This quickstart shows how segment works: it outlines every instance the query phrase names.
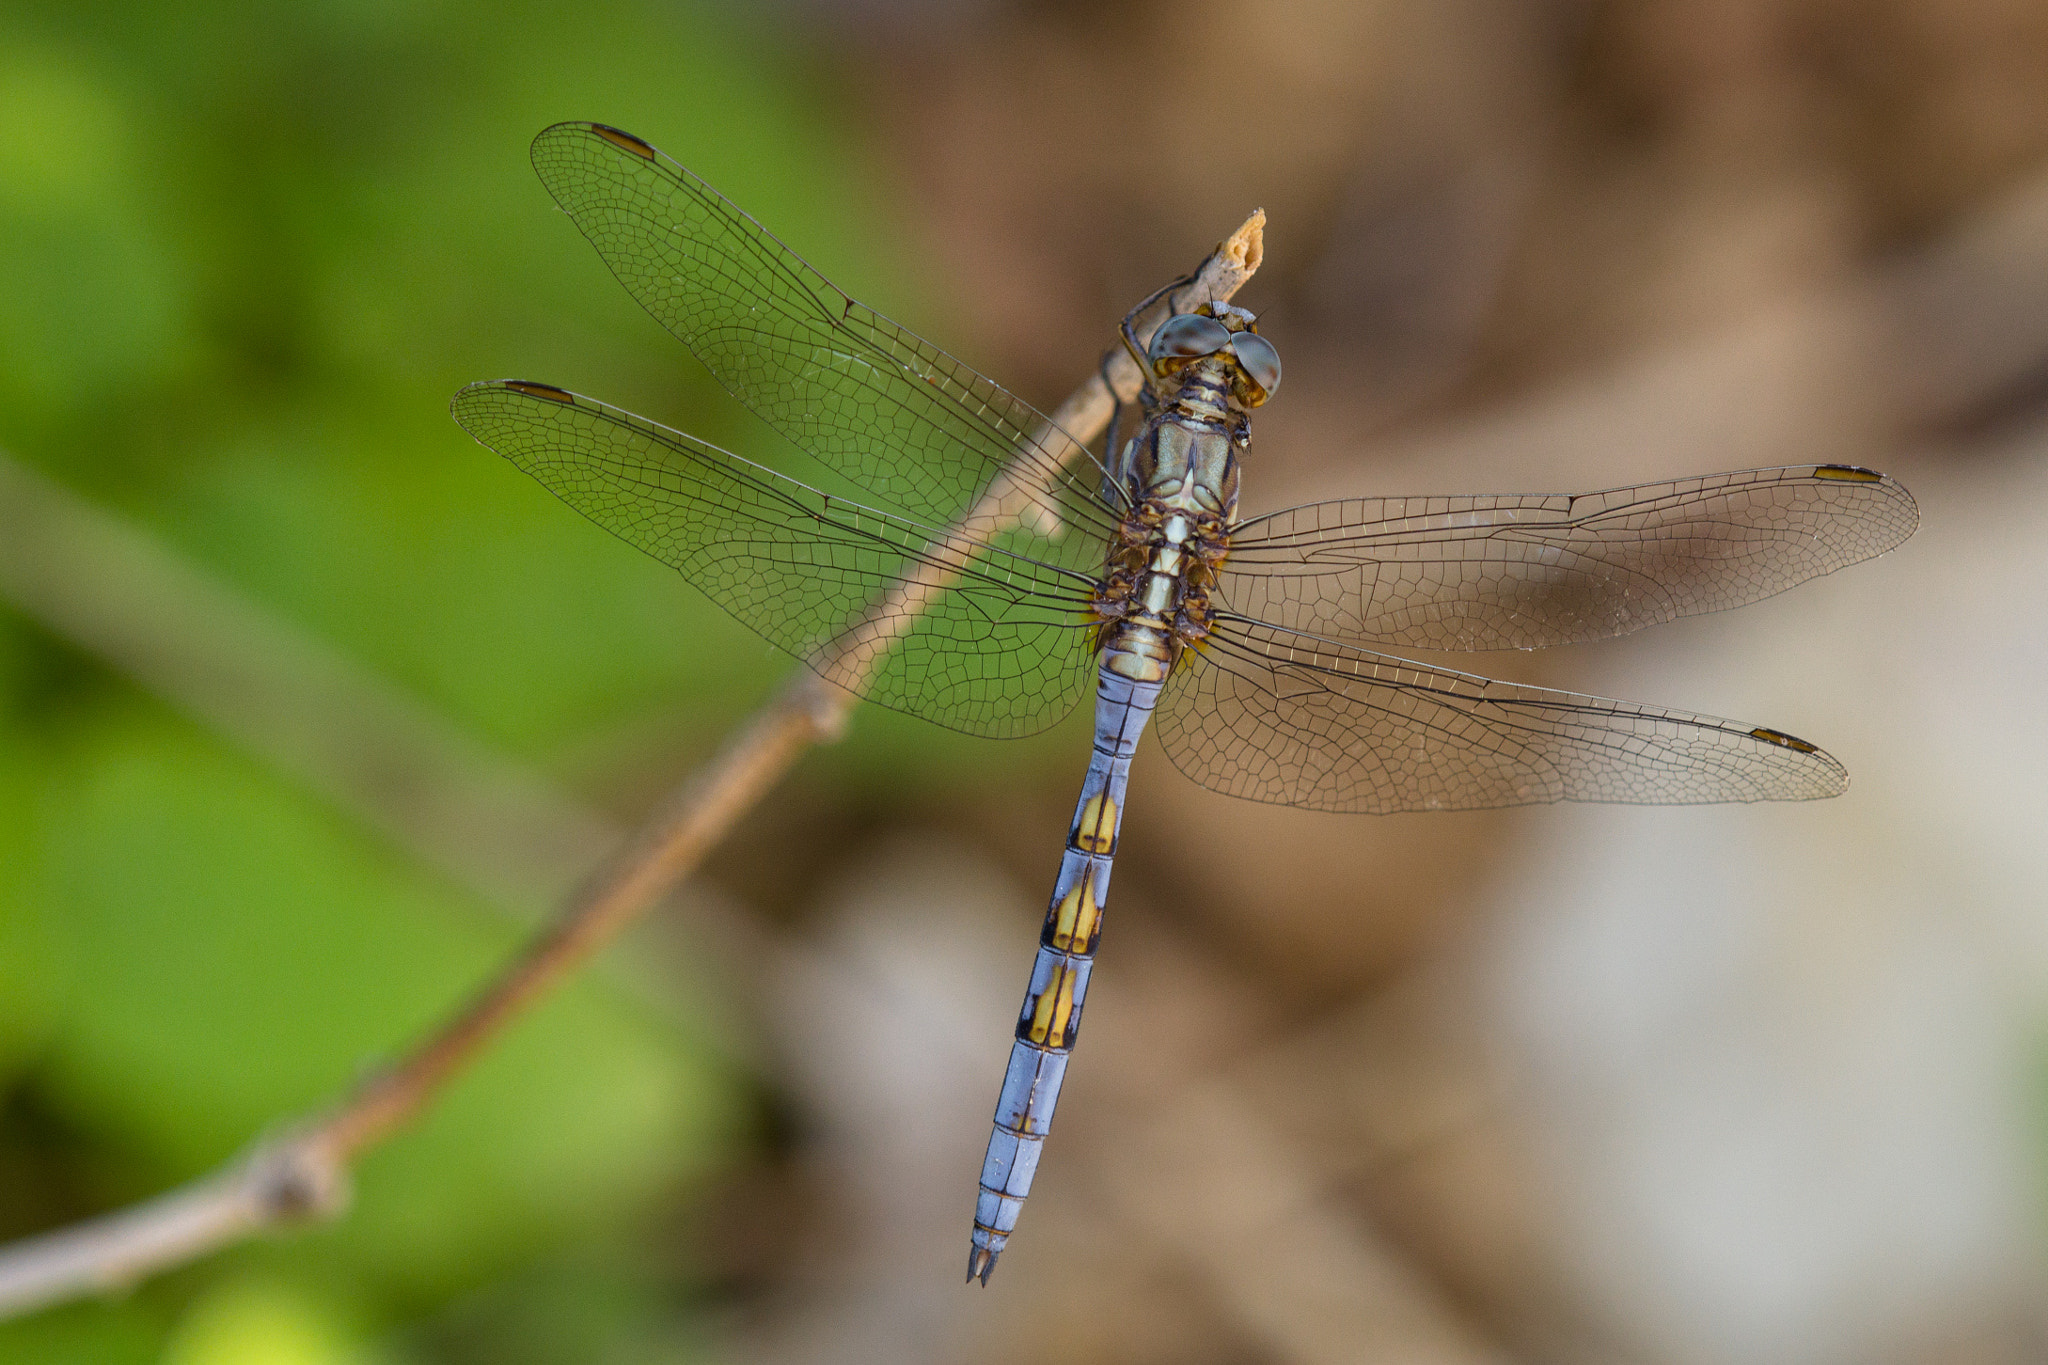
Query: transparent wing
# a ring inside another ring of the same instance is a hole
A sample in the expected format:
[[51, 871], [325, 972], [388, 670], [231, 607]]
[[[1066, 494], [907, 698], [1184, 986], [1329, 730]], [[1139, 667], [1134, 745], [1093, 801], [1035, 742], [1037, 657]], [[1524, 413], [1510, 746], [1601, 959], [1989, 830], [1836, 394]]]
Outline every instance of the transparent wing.
[[1483, 808], [1566, 800], [1654, 804], [1806, 799], [1835, 796], [1847, 788], [1847, 772], [1829, 754], [1780, 732], [1701, 715], [1509, 683], [1424, 665], [1241, 619], [1222, 618], [1197, 657], [1171, 679], [1158, 709], [1156, 732], [1175, 765], [1198, 784], [1236, 797], [1321, 810], [1360, 813]]
[[[846, 502], [675, 431], [588, 398], [525, 381], [489, 381], [464, 388], [452, 402], [454, 417], [476, 440], [505, 457], [596, 524], [674, 568], [745, 625], [829, 679], [878, 703], [978, 735], [1009, 738], [1043, 729], [1070, 711], [1093, 679], [1093, 628], [1086, 609], [1095, 580], [1087, 571], [1023, 555], [1005, 541], [1021, 536], [1013, 527], [988, 543]], [[1070, 553], [1099, 554], [1079, 544]]]
[[1236, 529], [1219, 586], [1232, 611], [1286, 628], [1369, 644], [1447, 650], [1529, 649], [1623, 634], [1657, 622], [1744, 605], [1898, 546], [1917, 528], [1918, 512], [1910, 493], [1889, 477], [1849, 466], [1813, 465], [1718, 474], [1582, 495], [1445, 496], [1346, 500], [1312, 504], [1248, 521]]
[[532, 161], [543, 183], [635, 299], [694, 353], [732, 394], [792, 441], [883, 503], [932, 526], [955, 522], [1007, 467], [1037, 509], [1026, 521], [1049, 535], [1071, 526], [1100, 542], [1117, 520], [1095, 491], [1104, 479], [1092, 455], [1030, 406], [937, 347], [844, 294], [755, 221], [686, 169], [636, 138], [601, 125], [565, 122], [543, 130], [532, 145]]

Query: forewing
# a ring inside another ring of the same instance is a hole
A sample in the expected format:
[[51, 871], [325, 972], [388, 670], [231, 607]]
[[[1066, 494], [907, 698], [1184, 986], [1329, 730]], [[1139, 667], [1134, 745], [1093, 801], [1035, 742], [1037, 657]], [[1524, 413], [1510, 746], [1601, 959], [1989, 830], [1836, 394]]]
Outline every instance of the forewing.
[[1006, 470], [1032, 504], [1026, 523], [1051, 535], [1070, 527], [1099, 541], [1117, 520], [1096, 495], [1103, 473], [1089, 453], [1030, 406], [942, 350], [841, 292], [750, 217], [685, 168], [631, 135], [590, 123], [562, 123], [542, 131], [532, 146], [532, 161], [543, 183], [635, 299], [695, 354], [731, 393], [793, 442], [883, 503], [929, 525], [949, 525], [974, 505]]
[[1157, 734], [1176, 767], [1202, 787], [1263, 802], [1350, 813], [1469, 809], [1573, 800], [1649, 804], [1811, 799], [1836, 795], [1847, 788], [1847, 772], [1829, 754], [1781, 732], [1707, 716], [1540, 688], [1515, 685], [1415, 663], [1256, 623], [1225, 617], [1170, 682], [1157, 713]]
[[1234, 531], [1220, 591], [1232, 611], [1287, 628], [1366, 644], [1446, 650], [1528, 649], [1619, 635], [1662, 621], [1740, 606], [1896, 547], [1914, 532], [1919, 517], [1911, 495], [1890, 477], [1849, 466], [1811, 465], [1727, 473], [1581, 495], [1445, 496], [1348, 500], [1312, 504], [1248, 521]]
[[473, 384], [456, 395], [452, 411], [463, 428], [600, 526], [672, 567], [751, 629], [829, 679], [876, 702], [970, 733], [1000, 738], [1028, 734], [1054, 723], [1072, 708], [1092, 678], [1092, 628], [1086, 611], [1093, 582], [1088, 572], [1017, 552], [1014, 526], [988, 543], [853, 504], [622, 410], [548, 386], [516, 380]]

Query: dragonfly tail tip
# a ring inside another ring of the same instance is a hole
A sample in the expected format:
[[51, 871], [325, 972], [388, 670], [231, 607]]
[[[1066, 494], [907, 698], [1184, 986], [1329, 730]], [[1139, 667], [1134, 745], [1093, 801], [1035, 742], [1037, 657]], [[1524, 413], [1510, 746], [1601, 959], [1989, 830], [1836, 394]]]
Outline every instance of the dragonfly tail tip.
[[985, 1287], [993, 1270], [997, 1256], [997, 1252], [978, 1245], [971, 1246], [966, 1279], [969, 1284], [978, 1279]]

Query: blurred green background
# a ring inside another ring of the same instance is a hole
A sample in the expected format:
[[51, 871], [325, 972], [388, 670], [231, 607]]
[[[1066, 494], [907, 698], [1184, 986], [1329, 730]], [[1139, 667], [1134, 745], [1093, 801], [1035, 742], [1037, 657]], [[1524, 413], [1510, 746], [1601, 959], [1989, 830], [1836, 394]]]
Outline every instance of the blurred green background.
[[[11, 455], [137, 523], [264, 606], [341, 646], [509, 753], [566, 776], [630, 743], [649, 717], [692, 717], [646, 780], [680, 774], [788, 668], [673, 577], [584, 524], [453, 427], [446, 401], [475, 378], [529, 374], [605, 395], [774, 459], [782, 455], [613, 284], [526, 167], [526, 139], [560, 117], [599, 117], [659, 139], [826, 265], [877, 286], [904, 281], [862, 155], [804, 54], [732, 10], [702, 5], [140, 5], [0, 8], [0, 440]], [[20, 615], [0, 620], [0, 1236], [56, 1224], [200, 1174], [282, 1119], [318, 1103], [457, 1002], [516, 941], [506, 917]], [[0, 1326], [0, 1360], [256, 1365], [357, 1361], [593, 1359], [669, 1313], [695, 1282], [686, 1244], [665, 1273], [617, 1248], [717, 1170], [760, 1119], [742, 1073], [689, 1020], [726, 1002], [698, 997], [665, 1014], [614, 985], [584, 981], [525, 1021], [425, 1122], [367, 1162], [354, 1214], [336, 1228], [234, 1253], [122, 1298]], [[839, 757], [855, 770], [892, 749]]]

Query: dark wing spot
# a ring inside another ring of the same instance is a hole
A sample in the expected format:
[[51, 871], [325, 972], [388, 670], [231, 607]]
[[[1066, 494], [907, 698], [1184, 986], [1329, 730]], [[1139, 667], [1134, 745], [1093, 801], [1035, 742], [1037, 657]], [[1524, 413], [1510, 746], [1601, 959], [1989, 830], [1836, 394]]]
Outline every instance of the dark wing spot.
[[1824, 479], [1859, 482], [1873, 482], [1882, 481], [1883, 475], [1867, 468], [1839, 465], [1823, 465], [1815, 468], [1814, 477]]
[[653, 147], [635, 136], [618, 129], [605, 125], [592, 123], [589, 127], [599, 136], [626, 151], [649, 160], [655, 159], [656, 153]]
[[1803, 753], [1811, 753], [1818, 752], [1818, 746], [1779, 731], [1758, 727], [1749, 732], [1751, 736], [1769, 743]]
[[504, 388], [529, 396], [546, 399], [565, 404], [573, 405], [575, 401], [574, 395], [557, 387], [532, 381], [514, 380], [503, 381]]

